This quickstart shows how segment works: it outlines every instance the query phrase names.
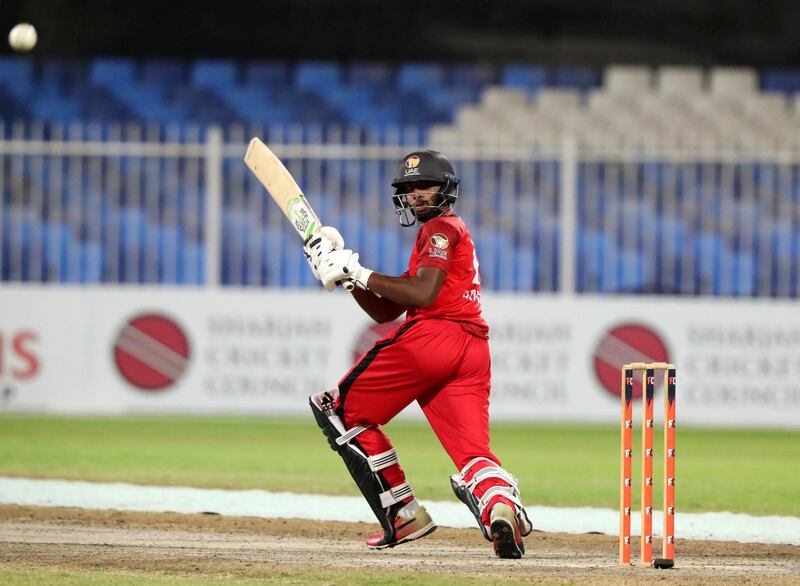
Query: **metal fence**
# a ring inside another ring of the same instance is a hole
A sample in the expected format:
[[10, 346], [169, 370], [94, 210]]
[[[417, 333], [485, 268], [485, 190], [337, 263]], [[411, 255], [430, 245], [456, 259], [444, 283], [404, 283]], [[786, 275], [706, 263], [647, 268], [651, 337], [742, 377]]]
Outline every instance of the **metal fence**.
[[[391, 206], [391, 181], [404, 154], [425, 143], [424, 128], [410, 127], [379, 136], [368, 129], [314, 126], [202, 128], [190, 126], [72, 125], [18, 124], [0, 131], [0, 275], [5, 282], [114, 283], [289, 287], [313, 286], [296, 235], [241, 162], [249, 136], [261, 135], [287, 164], [324, 222], [337, 226], [366, 264], [388, 274], [400, 274], [406, 266], [416, 231], [401, 228]], [[798, 297], [800, 158], [795, 152], [662, 151], [640, 152], [616, 146], [597, 153], [566, 138], [561, 144], [533, 149], [461, 147], [447, 152], [464, 181], [457, 210], [470, 227], [480, 258], [484, 289], [523, 292], [610, 293]]]

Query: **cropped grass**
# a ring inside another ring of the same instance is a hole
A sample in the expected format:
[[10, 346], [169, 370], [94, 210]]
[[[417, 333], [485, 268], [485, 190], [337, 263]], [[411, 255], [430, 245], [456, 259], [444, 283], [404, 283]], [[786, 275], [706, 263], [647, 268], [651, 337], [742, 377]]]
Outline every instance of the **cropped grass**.
[[[0, 475], [25, 477], [240, 489], [261, 488], [269, 490], [342, 495], [359, 494], [338, 456], [331, 451], [313, 419], [130, 417], [66, 417], [0, 414]], [[726, 511], [764, 515], [800, 515], [800, 432], [781, 430], [702, 429], [682, 427], [677, 436], [677, 506], [680, 511]], [[535, 505], [617, 507], [619, 502], [619, 430], [614, 426], [594, 426], [496, 422], [492, 426], [492, 449], [519, 481], [525, 503]], [[398, 420], [385, 427], [397, 450], [410, 482], [422, 500], [454, 500], [447, 477], [456, 470], [425, 421]], [[661, 460], [658, 448], [654, 465], [656, 476], [655, 503], [660, 503]], [[639, 482], [639, 454], [635, 452], [634, 503]], [[661, 429], [656, 429], [656, 448], [661, 445]]]

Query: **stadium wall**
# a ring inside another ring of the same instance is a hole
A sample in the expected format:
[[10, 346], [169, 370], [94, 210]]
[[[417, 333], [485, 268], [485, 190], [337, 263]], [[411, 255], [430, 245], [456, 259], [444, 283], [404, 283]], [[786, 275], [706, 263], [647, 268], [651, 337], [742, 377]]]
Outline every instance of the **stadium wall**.
[[[5, 286], [0, 314], [0, 411], [88, 414], [193, 414], [306, 415], [308, 394], [334, 385], [358, 356], [388, 331], [371, 323], [345, 294], [308, 290], [185, 289], [157, 287], [51, 287], [36, 285]], [[672, 361], [678, 366], [678, 417], [683, 424], [710, 426], [800, 427], [800, 323], [791, 318], [793, 305], [785, 301], [573, 296], [529, 296], [486, 294], [482, 303], [492, 328], [493, 380], [492, 416], [497, 419], [544, 421], [616, 422], [619, 408], [619, 364], [641, 359]], [[406, 415], [419, 416], [414, 407]]]

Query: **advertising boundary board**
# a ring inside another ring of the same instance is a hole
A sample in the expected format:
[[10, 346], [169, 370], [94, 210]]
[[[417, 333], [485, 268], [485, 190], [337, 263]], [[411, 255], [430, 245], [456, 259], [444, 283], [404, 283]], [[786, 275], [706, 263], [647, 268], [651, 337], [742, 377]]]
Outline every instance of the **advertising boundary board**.
[[[75, 414], [190, 414], [307, 415], [307, 395], [336, 385], [361, 353], [391, 331], [391, 326], [373, 324], [344, 291], [327, 294], [321, 290], [265, 290], [114, 287], [4, 286], [0, 316], [0, 410]], [[667, 298], [519, 295], [484, 294], [482, 306], [491, 328], [493, 378], [491, 414], [494, 419], [612, 423], [619, 420], [619, 366], [626, 362], [666, 361], [677, 365], [678, 420], [683, 424], [717, 427], [800, 427], [800, 323], [792, 301]], [[413, 405], [403, 415], [420, 416]]]

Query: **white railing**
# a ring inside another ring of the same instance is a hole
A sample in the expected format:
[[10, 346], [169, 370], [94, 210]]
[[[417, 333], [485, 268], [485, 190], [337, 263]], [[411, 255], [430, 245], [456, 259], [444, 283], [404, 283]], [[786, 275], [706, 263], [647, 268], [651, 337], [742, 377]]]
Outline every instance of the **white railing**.
[[[400, 229], [390, 203], [390, 182], [402, 157], [425, 139], [420, 128], [402, 129], [380, 140], [359, 128], [217, 128], [75, 125], [68, 128], [15, 125], [0, 138], [0, 274], [5, 281], [218, 284], [280, 287], [312, 284], [295, 237], [240, 160], [251, 135], [263, 136], [288, 165], [325, 223], [337, 225], [365, 262], [392, 275], [404, 271], [414, 232]], [[800, 278], [800, 156], [794, 151], [745, 152], [725, 149], [647, 151], [617, 145], [600, 151], [566, 138], [560, 144], [530, 148], [458, 146], [446, 152], [464, 181], [457, 210], [468, 221], [477, 244], [485, 286], [490, 289], [571, 293], [616, 292], [797, 297]]]

